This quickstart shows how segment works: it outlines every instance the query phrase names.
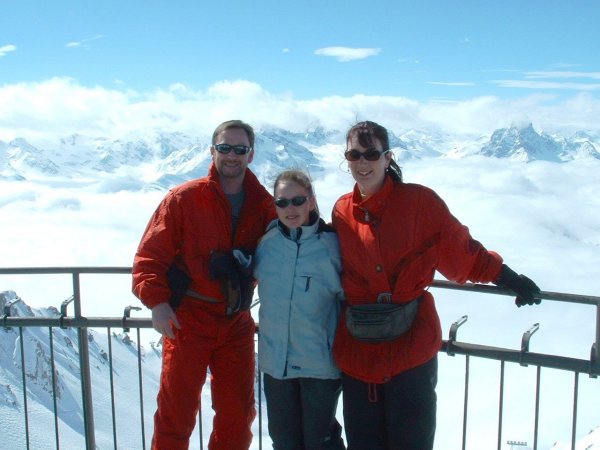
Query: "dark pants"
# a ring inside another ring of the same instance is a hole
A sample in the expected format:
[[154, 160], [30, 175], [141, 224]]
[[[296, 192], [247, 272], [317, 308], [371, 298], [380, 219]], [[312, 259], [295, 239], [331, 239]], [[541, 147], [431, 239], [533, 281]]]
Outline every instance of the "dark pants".
[[425, 450], [433, 448], [436, 423], [436, 412], [437, 356], [427, 363], [397, 375], [385, 384], [374, 384], [366, 383], [346, 375], [342, 377], [343, 390], [344, 424], [349, 450]]
[[335, 414], [341, 389], [341, 381], [309, 378], [302, 378], [279, 380], [264, 374], [264, 390], [267, 403], [268, 427], [273, 443], [274, 450], [346, 450], [341, 435], [341, 427], [335, 418]]

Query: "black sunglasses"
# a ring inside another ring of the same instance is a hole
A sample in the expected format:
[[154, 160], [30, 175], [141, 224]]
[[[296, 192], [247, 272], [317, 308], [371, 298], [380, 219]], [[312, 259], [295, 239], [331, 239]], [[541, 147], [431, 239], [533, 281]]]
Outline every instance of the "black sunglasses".
[[373, 148], [371, 148], [364, 152], [361, 152], [355, 149], [349, 150], [344, 153], [345, 158], [349, 161], [358, 161], [362, 156], [365, 160], [370, 161], [375, 161], [379, 160], [381, 156], [388, 152], [390, 150], [385, 150], [381, 152]]
[[302, 205], [307, 201], [308, 197], [306, 196], [296, 196], [290, 199], [289, 199], [282, 197], [278, 197], [274, 202], [277, 207], [282, 209], [288, 207], [291, 203], [292, 205], [297, 207]]
[[215, 146], [214, 144], [215, 149], [220, 153], [225, 154], [229, 154], [232, 149], [236, 155], [244, 155], [250, 151], [251, 149], [250, 147], [243, 145], [237, 145], [233, 146], [228, 144], [216, 144]]

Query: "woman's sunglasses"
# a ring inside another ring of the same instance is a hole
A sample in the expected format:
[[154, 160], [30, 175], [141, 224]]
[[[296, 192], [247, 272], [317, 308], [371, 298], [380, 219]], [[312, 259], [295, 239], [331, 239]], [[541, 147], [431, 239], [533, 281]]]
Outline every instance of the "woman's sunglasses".
[[290, 204], [291, 203], [292, 205], [297, 207], [302, 205], [307, 201], [308, 197], [306, 196], [295, 196], [294, 198], [288, 199], [283, 197], [279, 197], [274, 201], [275, 205], [279, 208], [287, 208]]
[[379, 160], [381, 156], [388, 152], [390, 150], [385, 150], [381, 152], [373, 148], [363, 152], [361, 152], [355, 149], [349, 150], [344, 153], [345, 158], [349, 161], [358, 161], [362, 157], [368, 161], [375, 161]]
[[220, 153], [225, 154], [229, 154], [232, 149], [236, 155], [244, 155], [250, 151], [251, 149], [250, 147], [242, 145], [237, 145], [233, 146], [228, 144], [218, 144], [214, 145], [215, 149]]

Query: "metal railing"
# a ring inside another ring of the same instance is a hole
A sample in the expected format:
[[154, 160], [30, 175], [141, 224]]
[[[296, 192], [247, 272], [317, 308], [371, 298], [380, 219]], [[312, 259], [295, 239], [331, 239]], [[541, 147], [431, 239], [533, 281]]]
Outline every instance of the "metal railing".
[[[77, 330], [82, 409], [86, 450], [96, 448], [88, 338], [88, 328], [106, 328], [108, 337], [108, 359], [110, 370], [111, 401], [113, 446], [117, 448], [111, 331], [114, 327], [127, 332], [134, 328], [137, 333], [138, 379], [141, 424], [140, 428], [142, 448], [146, 447], [146, 432], [144, 422], [144, 396], [141, 359], [140, 329], [152, 327], [151, 318], [130, 318], [131, 311], [141, 308], [133, 306], [126, 307], [121, 317], [86, 317], [82, 316], [80, 278], [81, 274], [131, 274], [131, 267], [64, 267], [60, 268], [0, 268], [0, 275], [29, 275], [66, 274], [72, 277], [72, 295], [63, 302], [58, 317], [24, 317], [11, 315], [11, 309], [20, 299], [5, 304], [0, 319], [0, 326], [6, 330], [18, 328], [19, 332], [23, 401], [23, 412], [26, 446], [30, 448], [27, 381], [25, 374], [25, 355], [23, 329], [29, 327], [48, 328], [51, 366], [55, 443], [56, 448], [60, 449], [54, 357], [53, 328]], [[501, 449], [504, 396], [505, 363], [515, 363], [523, 366], [532, 365], [537, 367], [534, 436], [533, 448], [538, 449], [540, 375], [542, 367], [567, 371], [574, 373], [571, 448], [575, 449], [575, 439], [577, 423], [579, 375], [584, 374], [595, 379], [600, 373], [600, 297], [550, 292], [542, 292], [540, 297], [545, 300], [596, 306], [595, 340], [592, 344], [589, 360], [556, 355], [529, 352], [529, 341], [540, 326], [536, 324], [523, 334], [519, 350], [462, 342], [457, 340], [458, 329], [467, 321], [467, 316], [463, 316], [452, 324], [449, 331], [448, 339], [443, 341], [441, 353], [451, 356], [465, 355], [464, 393], [462, 435], [462, 448], [466, 449], [466, 441], [468, 420], [470, 360], [473, 357], [500, 361], [500, 391], [498, 407], [497, 449]], [[493, 286], [473, 284], [459, 285], [451, 282], [435, 280], [431, 287], [437, 288], [496, 295], [514, 295], [511, 291]], [[262, 426], [260, 376], [258, 372], [259, 448], [262, 449]], [[68, 307], [73, 302], [75, 315], [68, 315]], [[202, 432], [200, 428], [200, 447], [203, 448]]]

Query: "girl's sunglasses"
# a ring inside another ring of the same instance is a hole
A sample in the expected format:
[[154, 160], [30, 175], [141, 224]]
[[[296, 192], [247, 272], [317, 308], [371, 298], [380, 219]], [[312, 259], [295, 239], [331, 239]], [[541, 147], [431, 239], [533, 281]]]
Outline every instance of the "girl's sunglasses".
[[349, 161], [358, 161], [362, 157], [368, 161], [375, 161], [379, 160], [381, 156], [388, 152], [390, 150], [385, 150], [381, 152], [373, 148], [363, 152], [361, 152], [355, 149], [349, 150], [344, 153], [345, 158]]
[[307, 201], [308, 197], [306, 196], [295, 196], [294, 198], [288, 199], [283, 197], [279, 197], [274, 201], [275, 205], [279, 208], [287, 208], [290, 204], [291, 203], [292, 205], [297, 207], [302, 205]]
[[214, 145], [215, 149], [220, 153], [225, 154], [229, 154], [232, 149], [236, 155], [244, 155], [250, 151], [251, 149], [250, 147], [242, 145], [237, 145], [233, 146], [228, 144], [218, 144]]

